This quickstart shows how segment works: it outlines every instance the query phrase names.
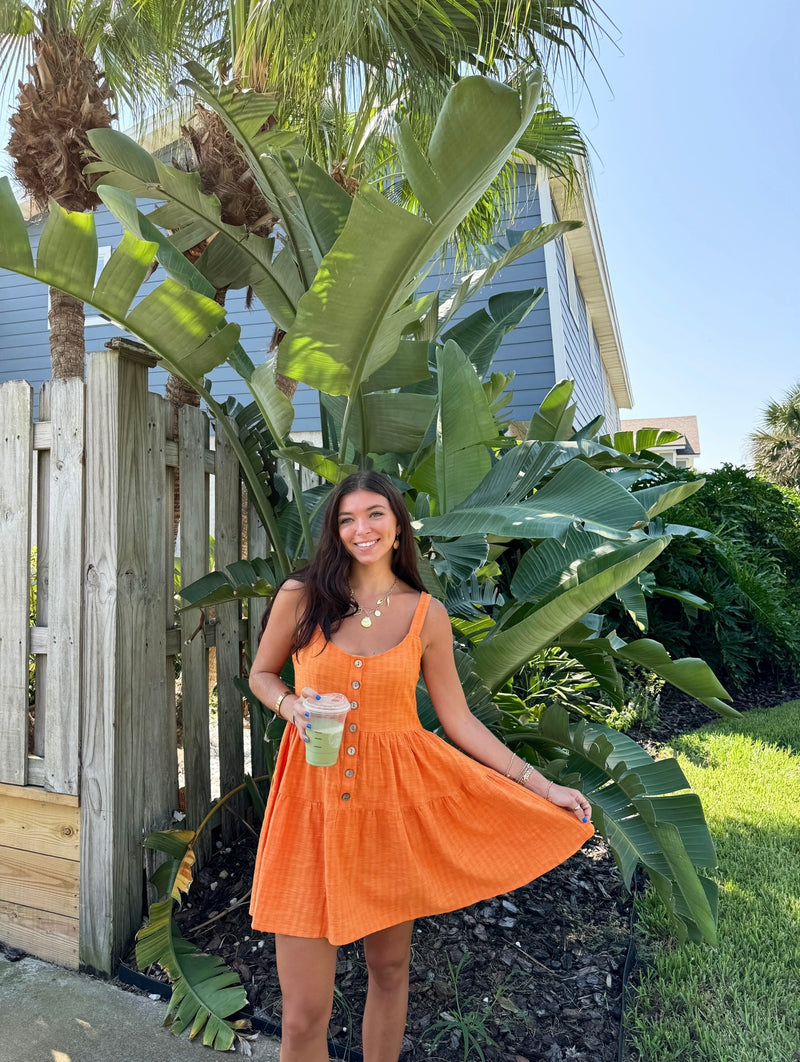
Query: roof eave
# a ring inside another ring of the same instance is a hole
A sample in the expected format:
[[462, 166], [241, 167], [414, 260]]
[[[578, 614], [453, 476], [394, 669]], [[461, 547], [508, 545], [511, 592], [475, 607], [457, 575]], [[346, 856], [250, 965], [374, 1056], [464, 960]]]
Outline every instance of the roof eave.
[[633, 405], [632, 391], [614, 301], [606, 257], [587, 170], [578, 159], [580, 178], [571, 188], [563, 178], [548, 174], [551, 195], [561, 220], [576, 220], [582, 222], [581, 227], [565, 234], [583, 295], [591, 316], [601, 355], [617, 406], [629, 410]]

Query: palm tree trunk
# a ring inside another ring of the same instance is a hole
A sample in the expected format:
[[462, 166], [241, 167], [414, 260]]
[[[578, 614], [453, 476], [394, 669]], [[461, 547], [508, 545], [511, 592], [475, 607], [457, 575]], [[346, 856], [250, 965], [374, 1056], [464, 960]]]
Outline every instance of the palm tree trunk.
[[50, 328], [50, 346], [52, 375], [54, 379], [61, 379], [77, 377], [83, 379], [84, 374], [85, 344], [84, 328], [85, 322], [84, 304], [76, 298], [57, 289], [50, 288], [50, 308], [48, 316]]

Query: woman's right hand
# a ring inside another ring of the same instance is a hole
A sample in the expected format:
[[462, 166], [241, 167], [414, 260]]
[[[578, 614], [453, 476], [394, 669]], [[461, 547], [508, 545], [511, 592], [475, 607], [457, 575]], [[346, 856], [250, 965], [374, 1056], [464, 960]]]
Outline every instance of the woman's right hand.
[[311, 728], [310, 718], [306, 716], [303, 704], [304, 697], [314, 699], [317, 695], [317, 691], [310, 687], [304, 687], [300, 694], [296, 693], [286, 697], [281, 708], [288, 707], [290, 711], [282, 713], [287, 722], [296, 728], [299, 738], [304, 742], [308, 741], [307, 731]]

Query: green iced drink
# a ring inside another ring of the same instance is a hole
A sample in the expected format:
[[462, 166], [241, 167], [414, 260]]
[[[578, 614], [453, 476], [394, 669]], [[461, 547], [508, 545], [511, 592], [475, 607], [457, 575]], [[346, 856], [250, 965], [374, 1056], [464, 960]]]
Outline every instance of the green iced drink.
[[337, 760], [343, 732], [344, 724], [328, 720], [322, 720], [312, 724], [312, 728], [308, 733], [309, 740], [306, 746], [306, 761], [310, 764], [317, 766], [333, 766]]
[[307, 732], [308, 741], [305, 746], [306, 763], [321, 767], [333, 766], [337, 762], [346, 716], [350, 709], [349, 700], [342, 694], [322, 694], [315, 698], [305, 698], [303, 704], [311, 725]]

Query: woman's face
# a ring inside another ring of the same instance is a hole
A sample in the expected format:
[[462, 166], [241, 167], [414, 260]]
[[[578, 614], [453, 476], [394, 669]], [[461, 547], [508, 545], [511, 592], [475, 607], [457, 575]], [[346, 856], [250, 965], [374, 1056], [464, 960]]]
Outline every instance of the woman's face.
[[339, 504], [338, 525], [340, 539], [348, 553], [359, 563], [370, 565], [390, 560], [393, 545], [400, 528], [388, 499], [382, 495], [368, 490], [358, 490], [344, 496]]

